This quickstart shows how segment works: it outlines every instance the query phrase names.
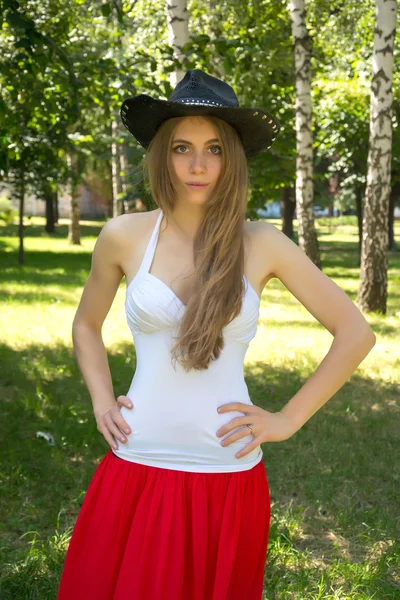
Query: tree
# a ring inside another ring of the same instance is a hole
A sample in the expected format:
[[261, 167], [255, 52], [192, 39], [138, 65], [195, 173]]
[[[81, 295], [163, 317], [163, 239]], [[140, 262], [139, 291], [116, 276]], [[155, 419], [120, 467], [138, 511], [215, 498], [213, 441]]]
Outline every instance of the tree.
[[388, 252], [388, 225], [391, 167], [392, 145], [392, 98], [393, 52], [396, 29], [397, 0], [377, 0], [372, 73], [370, 122], [370, 136], [368, 154], [368, 169], [363, 224], [360, 283], [357, 300], [361, 310], [381, 312], [386, 315]]
[[[184, 63], [188, 62], [185, 56], [182, 52], [182, 48], [189, 42], [188, 13], [186, 4], [186, 0], [167, 0], [166, 4], [167, 10], [168, 44], [173, 48], [174, 58], [178, 61]], [[173, 89], [179, 81], [181, 81], [185, 74], [184, 69], [180, 66], [170, 72], [170, 82]]]
[[321, 263], [317, 238], [314, 226], [313, 207], [313, 173], [312, 124], [311, 91], [310, 45], [306, 22], [305, 0], [289, 0], [289, 9], [292, 21], [292, 31], [294, 44], [296, 79], [296, 201], [297, 210], [299, 246], [320, 269]]
[[[5, 6], [3, 27], [1, 35], [3, 65], [1, 72], [2, 96], [1, 107], [3, 115], [0, 140], [0, 177], [7, 180], [19, 199], [20, 216], [19, 237], [20, 241], [19, 263], [24, 264], [23, 231], [24, 195], [29, 192], [45, 199], [48, 194], [49, 185], [54, 187], [53, 175], [58, 172], [59, 183], [63, 177], [62, 160], [59, 153], [60, 148], [68, 144], [68, 127], [77, 117], [77, 81], [69, 58], [60, 46], [68, 36], [67, 26], [70, 16], [68, 8], [58, 7], [57, 17], [49, 18], [40, 31], [28, 11], [35, 13], [36, 7], [25, 2], [8, 2]], [[59, 18], [62, 13], [66, 19]], [[50, 61], [52, 68], [48, 68]]]

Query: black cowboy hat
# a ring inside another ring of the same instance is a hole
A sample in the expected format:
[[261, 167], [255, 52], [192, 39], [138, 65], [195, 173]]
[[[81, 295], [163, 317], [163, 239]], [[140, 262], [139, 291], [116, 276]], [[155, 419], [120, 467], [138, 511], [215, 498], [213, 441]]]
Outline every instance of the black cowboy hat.
[[125, 127], [143, 147], [147, 148], [162, 122], [169, 118], [185, 116], [202, 115], [214, 115], [228, 122], [239, 134], [247, 157], [255, 156], [263, 150], [271, 147], [280, 131], [280, 123], [278, 119], [262, 108], [254, 108], [240, 107], [235, 92], [230, 85], [210, 75], [199, 69], [189, 69], [183, 78], [176, 86], [168, 100], [160, 100], [144, 94], [125, 99], [122, 104], [120, 114]]

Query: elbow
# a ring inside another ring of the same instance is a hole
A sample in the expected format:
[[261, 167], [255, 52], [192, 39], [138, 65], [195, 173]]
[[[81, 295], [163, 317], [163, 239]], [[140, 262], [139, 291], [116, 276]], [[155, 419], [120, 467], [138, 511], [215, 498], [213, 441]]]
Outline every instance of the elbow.
[[101, 334], [101, 327], [100, 329], [92, 324], [81, 318], [76, 315], [73, 321], [71, 330], [73, 343], [75, 345], [77, 341], [80, 337], [89, 334], [87, 333], [94, 334]]
[[364, 321], [362, 329], [362, 336], [364, 340], [365, 338], [365, 343], [370, 344], [371, 348], [375, 345], [377, 340], [375, 334], [370, 326], [366, 320], [364, 318]]
[[376, 336], [372, 330], [369, 337], [370, 343], [370, 349], [372, 349], [375, 345], [377, 340]]
[[368, 352], [375, 346], [377, 339], [375, 334], [369, 325], [366, 322], [366, 327], [362, 328], [359, 334], [356, 338], [357, 339], [367, 348]]
[[371, 328], [369, 328], [369, 339], [371, 340], [372, 346], [373, 347], [376, 343], [377, 339], [375, 334]]
[[73, 340], [75, 339], [79, 331], [82, 329], [83, 325], [83, 324], [80, 319], [76, 315], [72, 323], [72, 326], [71, 331]]
[[369, 328], [365, 334], [364, 348], [365, 356], [367, 356], [371, 351], [375, 345], [377, 340], [376, 336], [370, 327], [368, 325], [368, 329]]
[[337, 334], [338, 337], [365, 346], [370, 350], [375, 346], [377, 339], [375, 334], [371, 328], [366, 320], [362, 320], [364, 321], [357, 326], [347, 326], [341, 327]]
[[71, 334], [73, 347], [76, 348], [82, 327], [82, 325], [76, 317], [75, 318], [72, 323]]
[[376, 344], [376, 336], [375, 334], [367, 322], [365, 320], [365, 323], [363, 327], [361, 327], [358, 333], [359, 334], [354, 337], [364, 343], [371, 348]]

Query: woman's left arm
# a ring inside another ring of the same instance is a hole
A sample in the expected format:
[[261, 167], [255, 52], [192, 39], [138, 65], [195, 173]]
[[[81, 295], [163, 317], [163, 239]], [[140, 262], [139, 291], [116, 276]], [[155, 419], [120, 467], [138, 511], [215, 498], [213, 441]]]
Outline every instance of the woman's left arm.
[[342, 386], [365, 358], [376, 343], [376, 337], [362, 313], [341, 288], [318, 268], [293, 241], [271, 224], [261, 222], [257, 237], [263, 257], [268, 257], [268, 268], [304, 306], [335, 338], [327, 354], [311, 377], [280, 411], [290, 421], [294, 433], [318, 411]]

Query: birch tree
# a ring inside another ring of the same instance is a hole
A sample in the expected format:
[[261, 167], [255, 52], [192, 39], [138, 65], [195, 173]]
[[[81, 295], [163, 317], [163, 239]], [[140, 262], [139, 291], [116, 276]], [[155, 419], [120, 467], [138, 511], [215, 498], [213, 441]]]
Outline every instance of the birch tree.
[[[181, 51], [182, 47], [189, 41], [188, 24], [188, 13], [186, 4], [186, 0], [167, 0], [167, 16], [168, 38], [168, 42], [174, 51], [174, 58], [182, 62], [186, 62], [184, 56]], [[171, 72], [170, 77], [171, 86], [174, 88], [178, 82], [182, 80], [185, 74], [185, 70], [178, 68]]]
[[289, 6], [294, 46], [296, 89], [296, 100], [295, 104], [296, 118], [296, 201], [298, 225], [298, 236], [299, 246], [320, 269], [320, 256], [317, 238], [314, 226], [313, 207], [313, 164], [312, 131], [311, 78], [310, 55], [310, 40], [306, 25], [306, 17], [305, 0], [289, 0]]
[[377, 0], [376, 9], [376, 21], [374, 35], [374, 47], [372, 63], [372, 76], [370, 110], [370, 133], [368, 153], [368, 167], [362, 230], [360, 286], [358, 292], [357, 302], [362, 310], [370, 312], [374, 311], [386, 314], [387, 300], [388, 240], [388, 228], [391, 170], [392, 144], [392, 105], [393, 53], [396, 28], [397, 6], [396, 0]]

